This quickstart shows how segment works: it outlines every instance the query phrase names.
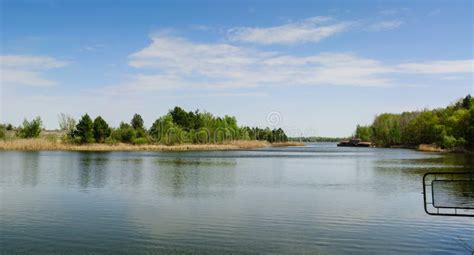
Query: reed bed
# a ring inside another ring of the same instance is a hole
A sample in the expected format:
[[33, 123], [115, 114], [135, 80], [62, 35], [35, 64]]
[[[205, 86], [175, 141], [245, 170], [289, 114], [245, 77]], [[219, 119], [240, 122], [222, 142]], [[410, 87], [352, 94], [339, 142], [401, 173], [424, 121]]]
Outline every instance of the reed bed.
[[271, 146], [274, 147], [282, 147], [299, 146], [304, 146], [306, 145], [302, 142], [279, 142], [277, 143], [272, 143]]
[[242, 140], [234, 141], [222, 144], [189, 144], [167, 145], [157, 144], [137, 145], [118, 143], [120, 144], [90, 144], [80, 145], [64, 143], [50, 139], [40, 138], [36, 138], [34, 139], [19, 139], [3, 141], [0, 141], [0, 150], [15, 150], [38, 151], [44, 150], [57, 151], [137, 151], [189, 151], [230, 150], [247, 149], [260, 148], [274, 146], [297, 146], [293, 143], [285, 143], [271, 144], [265, 141], [254, 141]]
[[420, 144], [419, 146], [418, 144], [417, 150], [427, 152], [447, 152], [448, 150], [443, 149], [436, 145], [432, 144]]

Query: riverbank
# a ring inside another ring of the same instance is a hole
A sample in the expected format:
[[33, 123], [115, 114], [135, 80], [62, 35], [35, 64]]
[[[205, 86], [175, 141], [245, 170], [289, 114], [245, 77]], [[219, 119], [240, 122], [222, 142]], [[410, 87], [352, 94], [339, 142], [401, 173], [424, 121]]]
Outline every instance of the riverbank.
[[474, 152], [468, 150], [461, 147], [450, 149], [445, 149], [438, 146], [434, 144], [421, 144], [416, 146], [414, 145], [401, 145], [391, 146], [388, 148], [395, 148], [410, 149], [419, 151], [424, 152], [445, 153], [457, 153], [474, 154]]
[[70, 144], [39, 138], [34, 139], [20, 139], [5, 141], [0, 141], [0, 150], [5, 150], [44, 151], [199, 151], [228, 150], [251, 149], [278, 146], [276, 147], [289, 146], [304, 146], [304, 143], [290, 142], [273, 144], [266, 141], [260, 141], [254, 140], [250, 141], [246, 140], [242, 140], [234, 141], [222, 144], [187, 144], [169, 145], [156, 144], [136, 145], [120, 143], [118, 144], [90, 144], [82, 145]]

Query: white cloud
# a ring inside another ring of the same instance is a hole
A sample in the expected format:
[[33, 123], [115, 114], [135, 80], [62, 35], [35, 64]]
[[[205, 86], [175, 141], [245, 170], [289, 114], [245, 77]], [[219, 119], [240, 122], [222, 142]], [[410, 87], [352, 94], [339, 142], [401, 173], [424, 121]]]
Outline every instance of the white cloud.
[[373, 31], [383, 31], [395, 29], [399, 27], [403, 24], [403, 22], [399, 20], [392, 20], [390, 21], [384, 21], [378, 22], [373, 24], [368, 27], [368, 30]]
[[465, 60], [451, 60], [435, 61], [416, 63], [409, 63], [401, 64], [397, 67], [403, 72], [409, 73], [430, 74], [441, 74], [464, 73], [474, 73], [474, 60], [470, 59]]
[[2, 55], [0, 58], [0, 64], [2, 68], [22, 68], [38, 70], [44, 70], [53, 68], [57, 68], [65, 66], [69, 63], [68, 62], [59, 60], [48, 56], [39, 56], [17, 55]]
[[230, 40], [269, 45], [270, 44], [292, 44], [310, 42], [318, 42], [326, 38], [347, 30], [351, 24], [350, 22], [334, 22], [330, 17], [313, 17], [304, 20], [301, 22], [294, 22], [279, 26], [269, 27], [241, 27], [233, 28], [228, 31]]
[[111, 93], [143, 93], [155, 91], [174, 90], [190, 90], [197, 94], [201, 90], [217, 90], [245, 88], [292, 86], [296, 85], [313, 86], [349, 86], [374, 87], [407, 86], [396, 82], [395, 77], [402, 74], [433, 74], [472, 73], [472, 60], [460, 60], [404, 63], [391, 65], [386, 64], [381, 61], [362, 57], [349, 53], [323, 53], [301, 56], [272, 51], [257, 50], [246, 46], [237, 46], [226, 43], [197, 43], [182, 38], [161, 34], [151, 36], [152, 42], [145, 48], [129, 56], [129, 65], [136, 68], [137, 73], [130, 75], [128, 80], [117, 86], [105, 88], [102, 92]]
[[131, 76], [128, 81], [121, 85], [106, 89], [110, 91], [117, 91], [121, 90], [137, 92], [176, 89], [216, 89], [245, 88], [267, 86], [322, 85], [373, 86], [391, 86], [390, 79], [381, 75], [396, 71], [376, 60], [362, 58], [352, 54], [325, 53], [307, 56], [297, 56], [268, 51], [261, 51], [245, 47], [240, 47], [224, 43], [196, 43], [180, 38], [163, 35], [154, 35], [149, 46], [131, 55], [129, 64], [142, 72]]
[[17, 84], [35, 86], [51, 86], [56, 84], [56, 82], [43, 77], [45, 71], [66, 66], [68, 62], [59, 60], [51, 57], [45, 56], [12, 55], [4, 55], [0, 57], [0, 79], [3, 85], [13, 84]]
[[85, 52], [94, 52], [100, 50], [98, 49], [102, 49], [106, 46], [102, 44], [93, 44], [91, 45], [86, 45], [80, 49], [80, 51]]

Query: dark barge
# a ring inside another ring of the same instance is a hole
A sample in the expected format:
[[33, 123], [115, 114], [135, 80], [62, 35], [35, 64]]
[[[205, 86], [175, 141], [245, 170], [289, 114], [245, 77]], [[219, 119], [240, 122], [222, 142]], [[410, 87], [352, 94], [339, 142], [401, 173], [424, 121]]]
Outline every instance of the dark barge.
[[359, 139], [352, 139], [350, 140], [344, 140], [338, 143], [337, 146], [340, 147], [371, 147], [372, 145], [372, 143], [370, 142], [363, 142]]

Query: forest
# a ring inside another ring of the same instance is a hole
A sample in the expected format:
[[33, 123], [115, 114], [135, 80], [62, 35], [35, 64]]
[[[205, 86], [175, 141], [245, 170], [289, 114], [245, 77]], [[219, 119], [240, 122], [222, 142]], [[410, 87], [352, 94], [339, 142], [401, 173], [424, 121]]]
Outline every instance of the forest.
[[[111, 144], [121, 143], [136, 144], [161, 144], [170, 145], [186, 143], [203, 144], [221, 143], [238, 140], [264, 140], [273, 143], [285, 142], [289, 140], [282, 128], [276, 129], [252, 127], [239, 127], [236, 118], [232, 116], [217, 117], [208, 112], [192, 111], [186, 111], [180, 107], [176, 106], [165, 115], [155, 120], [149, 129], [145, 127], [143, 118], [139, 114], [135, 114], [129, 123], [123, 122], [116, 128], [112, 128], [100, 115], [93, 119], [86, 113], [77, 121], [70, 115], [62, 114], [58, 115], [59, 126], [63, 134], [62, 141], [67, 143], [76, 144], [104, 143]], [[25, 120], [21, 126], [14, 128], [11, 124], [5, 125], [0, 125], [0, 139], [5, 139], [7, 131], [14, 132], [17, 138], [37, 138], [43, 130], [43, 126], [40, 116], [30, 121]]]
[[404, 146], [409, 147], [413, 147], [422, 144], [430, 144], [438, 146], [444, 149], [457, 150], [474, 150], [474, 99], [468, 94], [467, 96], [444, 108], [428, 110], [408, 112], [404, 112], [400, 114], [384, 113], [376, 116], [372, 124], [367, 126], [357, 125], [354, 136], [365, 141], [371, 141], [376, 145], [382, 147]]

